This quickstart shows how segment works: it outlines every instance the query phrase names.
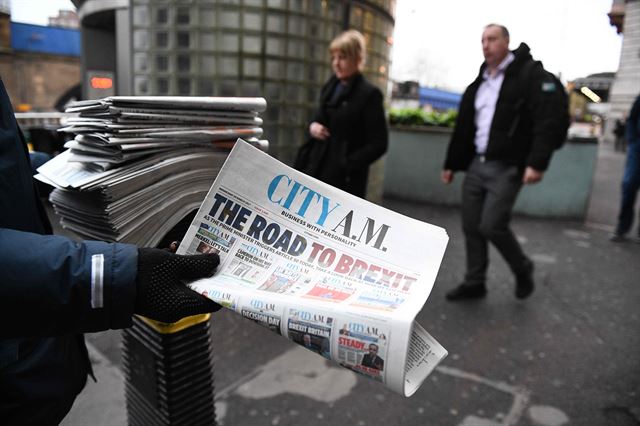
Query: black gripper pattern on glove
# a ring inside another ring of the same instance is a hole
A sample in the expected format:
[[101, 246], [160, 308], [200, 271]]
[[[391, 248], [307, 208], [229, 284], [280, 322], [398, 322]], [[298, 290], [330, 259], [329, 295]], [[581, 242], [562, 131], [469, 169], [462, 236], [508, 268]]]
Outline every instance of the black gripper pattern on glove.
[[182, 280], [191, 280], [211, 276], [219, 263], [219, 256], [212, 254], [188, 256], [176, 255], [160, 249], [139, 249], [138, 258], [137, 293], [135, 307], [135, 313], [139, 314], [158, 321], [171, 323], [187, 316], [217, 311], [221, 307], [214, 302], [190, 289], [182, 283]]

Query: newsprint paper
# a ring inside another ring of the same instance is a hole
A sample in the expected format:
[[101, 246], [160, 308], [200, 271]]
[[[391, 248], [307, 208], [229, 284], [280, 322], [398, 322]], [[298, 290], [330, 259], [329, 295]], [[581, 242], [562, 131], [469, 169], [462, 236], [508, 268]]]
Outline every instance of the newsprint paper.
[[240, 139], [228, 157], [181, 244], [178, 254], [218, 253], [222, 262], [214, 276], [191, 283], [192, 288], [217, 302], [328, 359], [379, 382], [405, 396], [412, 395], [428, 375], [448, 352], [415, 321], [432, 288], [449, 238], [444, 229], [406, 217], [346, 193], [290, 168]]

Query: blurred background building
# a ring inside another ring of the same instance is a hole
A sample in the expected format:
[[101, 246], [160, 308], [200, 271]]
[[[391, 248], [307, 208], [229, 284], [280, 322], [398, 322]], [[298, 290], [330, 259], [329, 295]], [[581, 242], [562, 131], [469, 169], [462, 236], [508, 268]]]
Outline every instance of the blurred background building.
[[10, 96], [18, 120], [32, 149], [54, 154], [60, 152], [63, 148], [65, 136], [57, 131], [60, 126], [61, 112], [65, 103], [80, 96], [79, 90], [81, 78], [80, 67], [80, 33], [78, 29], [78, 17], [74, 11], [60, 11], [57, 17], [50, 18], [48, 26], [36, 25], [11, 21], [10, 0], [0, 0], [0, 76]]
[[48, 21], [49, 26], [53, 26], [58, 27], [72, 29], [79, 29], [79, 17], [75, 11], [67, 10], [59, 10], [58, 16], [50, 17]]
[[452, 109], [457, 110], [462, 96], [462, 94], [437, 88], [429, 87], [421, 87], [418, 81], [405, 81], [403, 82], [393, 82], [392, 86], [391, 103], [391, 108], [421, 108], [427, 110], [433, 110], [444, 111]]
[[[320, 88], [331, 73], [328, 46], [333, 37], [348, 27], [358, 29], [365, 35], [368, 45], [365, 75], [386, 94], [394, 24], [395, 0], [212, 0], [193, 2], [170, 0], [114, 0], [107, 2], [92, 0], [73, 0], [81, 20], [83, 92], [86, 97], [99, 97], [106, 92], [124, 95], [203, 95], [226, 96], [265, 96], [269, 106], [264, 116], [265, 138], [270, 141], [270, 153], [285, 162], [292, 160], [299, 145], [304, 141], [308, 121], [318, 102]], [[92, 88], [91, 81], [114, 81], [110, 90]]]
[[[60, 16], [64, 16], [63, 26], [54, 25], [44, 26], [15, 22], [11, 21], [11, 13], [9, 1], [1, 1], [0, 6], [0, 74], [10, 95], [16, 111], [52, 111], [57, 102], [73, 87], [80, 83], [80, 32], [72, 27], [73, 18], [77, 23], [77, 15], [71, 11], [61, 12]], [[61, 23], [54, 18], [51, 22]]]

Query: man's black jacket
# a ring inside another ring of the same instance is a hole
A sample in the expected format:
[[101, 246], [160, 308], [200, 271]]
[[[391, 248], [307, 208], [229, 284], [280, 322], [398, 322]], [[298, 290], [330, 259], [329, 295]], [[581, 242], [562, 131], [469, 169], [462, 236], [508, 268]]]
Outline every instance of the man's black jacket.
[[[526, 82], [519, 74], [526, 63], [533, 60], [528, 46], [523, 43], [514, 51], [515, 59], [505, 70], [505, 76], [496, 105], [485, 156], [489, 160], [499, 160], [508, 164], [516, 165], [522, 169], [529, 166], [539, 171], [546, 171], [553, 151], [561, 142], [557, 139], [565, 137], [563, 119], [549, 106], [554, 100], [555, 94], [543, 89], [553, 82], [541, 66], [532, 66]], [[449, 146], [444, 166], [445, 170], [466, 170], [476, 154], [474, 140], [476, 131], [475, 120], [475, 99], [478, 88], [482, 82], [486, 63], [482, 63], [478, 77], [467, 88], [463, 94], [455, 127]], [[525, 102], [518, 108], [524, 98]]]

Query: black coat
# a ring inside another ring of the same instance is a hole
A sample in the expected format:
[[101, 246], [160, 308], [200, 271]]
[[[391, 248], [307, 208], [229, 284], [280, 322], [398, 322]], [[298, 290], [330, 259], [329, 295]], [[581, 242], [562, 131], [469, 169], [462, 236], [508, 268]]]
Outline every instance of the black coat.
[[[135, 246], [97, 242], [79, 243], [64, 237], [50, 235], [51, 227], [37, 195], [24, 139], [17, 125], [10, 100], [0, 79], [0, 425], [29, 425], [58, 424], [68, 412], [76, 396], [82, 389], [91, 370], [87, 351], [81, 331], [93, 331], [130, 326], [135, 294], [135, 278], [137, 271], [137, 250]], [[104, 287], [105, 295], [104, 308], [92, 309], [89, 305], [89, 287], [87, 283], [92, 272], [92, 254], [102, 254], [104, 258]]]
[[380, 90], [367, 81], [362, 75], [358, 74], [335, 100], [330, 100], [339, 81], [335, 76], [331, 77], [321, 90], [320, 105], [313, 120], [327, 127], [331, 135], [329, 139], [324, 141], [310, 137], [306, 144], [300, 149], [294, 167], [299, 170], [322, 181], [360, 197], [365, 198], [369, 166], [386, 152], [388, 144], [388, 132], [383, 104], [383, 96]]
[[[527, 165], [542, 172], [547, 169], [552, 154], [557, 145], [558, 135], [563, 133], [562, 119], [553, 108], [548, 108], [547, 97], [552, 95], [542, 90], [548, 79], [548, 75], [541, 66], [532, 67], [528, 82], [521, 81], [520, 72], [524, 64], [533, 60], [526, 44], [522, 43], [514, 52], [515, 60], [506, 68], [504, 80], [498, 98], [485, 154], [487, 159], [498, 160], [508, 164], [516, 165], [523, 170]], [[486, 68], [486, 63], [481, 66], [478, 77], [468, 87], [463, 94], [455, 127], [449, 146], [445, 162], [444, 168], [455, 171], [467, 169], [476, 154], [476, 150], [474, 142], [476, 130], [475, 121], [475, 98], [478, 89], [483, 80], [483, 73]], [[526, 100], [524, 106], [517, 108], [522, 99]]]

